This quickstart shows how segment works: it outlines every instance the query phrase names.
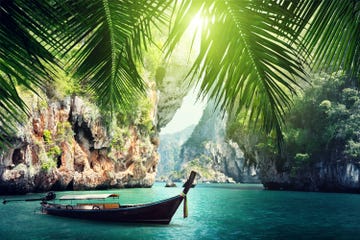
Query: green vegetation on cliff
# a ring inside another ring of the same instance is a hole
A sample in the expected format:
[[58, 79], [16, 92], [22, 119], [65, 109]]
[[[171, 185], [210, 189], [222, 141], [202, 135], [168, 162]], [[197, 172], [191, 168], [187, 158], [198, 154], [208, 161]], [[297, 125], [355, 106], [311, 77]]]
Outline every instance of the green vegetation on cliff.
[[[288, 116], [288, 126], [285, 131], [286, 149], [288, 156], [299, 162], [307, 163], [308, 162], [316, 162], [323, 159], [330, 161], [360, 161], [360, 156], [358, 146], [360, 142], [359, 128], [360, 122], [360, 94], [357, 88], [349, 81], [348, 76], [338, 74], [334, 76], [325, 75], [314, 77], [313, 87], [307, 90], [302, 98], [296, 101], [294, 107]], [[298, 154], [308, 155], [308, 158], [303, 158]]]
[[270, 135], [266, 135], [260, 132], [249, 132], [242, 126], [241, 115], [234, 121], [232, 121], [228, 130], [228, 136], [237, 142], [245, 152], [245, 156], [248, 161], [256, 164], [262, 161], [270, 161], [275, 160], [278, 170], [283, 171], [290, 171], [294, 175], [300, 170], [312, 166], [316, 163], [321, 161], [338, 163], [343, 162], [359, 162], [360, 158], [360, 134], [359, 130], [360, 122], [360, 94], [358, 89], [354, 85], [355, 79], [351, 79], [346, 75], [340, 73], [332, 75], [324, 74], [314, 76], [311, 82], [312, 86], [307, 88], [302, 96], [296, 98], [294, 105], [285, 118], [286, 126], [283, 130], [284, 142], [282, 149], [282, 153], [278, 153], [275, 138]]

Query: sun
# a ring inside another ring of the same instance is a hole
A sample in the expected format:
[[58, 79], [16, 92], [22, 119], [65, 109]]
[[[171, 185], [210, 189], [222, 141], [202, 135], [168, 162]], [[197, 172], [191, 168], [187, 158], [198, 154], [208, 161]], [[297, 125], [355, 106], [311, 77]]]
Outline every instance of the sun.
[[182, 59], [187, 62], [187, 64], [194, 62], [198, 55], [200, 51], [201, 45], [201, 39], [202, 35], [207, 23], [205, 18], [202, 17], [201, 13], [197, 13], [195, 16], [194, 14], [190, 20], [190, 18], [186, 19], [187, 25], [184, 29], [183, 27], [184, 32], [182, 32], [182, 36], [181, 44], [177, 46], [179, 47], [177, 48], [181, 49], [182, 55]]
[[186, 36], [192, 36], [189, 38], [193, 38], [198, 40], [200, 42], [201, 34], [205, 25], [205, 20], [201, 15], [200, 13], [197, 13], [191, 20], [188, 26], [187, 32]]
[[199, 13], [195, 15], [190, 22], [189, 27], [195, 31], [201, 31], [202, 25], [203, 27], [204, 19], [202, 18], [200, 13]]

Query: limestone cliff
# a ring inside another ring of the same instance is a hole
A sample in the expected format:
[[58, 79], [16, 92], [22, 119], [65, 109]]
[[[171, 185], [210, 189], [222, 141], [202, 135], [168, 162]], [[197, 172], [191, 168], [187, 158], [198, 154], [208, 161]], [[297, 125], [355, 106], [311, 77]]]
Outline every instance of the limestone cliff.
[[260, 157], [259, 154], [258, 159], [260, 169], [259, 176], [265, 188], [272, 190], [286, 190], [309, 191], [340, 192], [345, 192], [360, 193], [360, 166], [359, 162], [338, 160], [342, 158], [325, 159], [324, 157], [315, 163], [311, 163], [301, 166], [302, 167], [295, 166], [293, 162], [287, 161], [280, 164], [274, 159], [268, 157]]
[[159, 131], [164, 127], [171, 121], [174, 116], [176, 112], [181, 106], [183, 99], [187, 94], [191, 86], [187, 81], [184, 81], [187, 71], [185, 66], [174, 63], [173, 64], [166, 67], [167, 68], [159, 67], [157, 70], [156, 79], [159, 98], [158, 97], [157, 110], [157, 126]]
[[106, 117], [101, 115], [95, 106], [78, 97], [68, 97], [61, 101], [46, 102], [38, 97], [33, 97], [31, 107], [31, 115], [27, 125], [19, 126], [18, 135], [12, 138], [12, 147], [0, 155], [0, 194], [11, 194], [55, 190], [74, 190], [128, 187], [150, 187], [154, 182], [159, 157], [157, 151], [158, 143], [156, 131], [150, 131], [140, 123], [127, 126], [112, 124], [107, 128], [102, 120]]
[[[294, 106], [286, 116], [287, 125], [284, 129], [284, 141], [282, 151], [274, 156], [275, 151], [260, 151], [259, 147], [253, 149], [256, 154], [257, 161], [261, 169], [260, 176], [264, 186], [270, 189], [285, 189], [309, 191], [354, 192], [360, 193], [360, 136], [359, 132], [360, 118], [360, 93], [358, 88], [353, 86], [354, 80], [340, 72], [330, 75], [324, 74], [314, 77], [311, 88], [305, 90], [302, 97], [294, 102]], [[267, 146], [263, 140], [261, 144], [256, 144], [252, 146]]]
[[251, 167], [245, 166], [244, 161], [244, 156], [238, 145], [234, 142], [227, 140], [225, 135], [226, 123], [226, 118], [223, 118], [221, 113], [214, 109], [214, 105], [210, 102], [205, 110], [201, 119], [188, 140], [182, 146], [180, 158], [182, 160], [177, 167], [179, 169], [197, 169], [203, 181], [224, 182], [230, 182], [234, 181], [239, 182], [258, 182], [255, 168]]
[[157, 178], [166, 180], [171, 172], [175, 171], [175, 167], [179, 165], [179, 162], [181, 162], [180, 155], [181, 148], [182, 146], [190, 136], [194, 129], [196, 125], [192, 125], [180, 131], [175, 133], [165, 134], [160, 134], [160, 138], [161, 140], [159, 146], [160, 164], [158, 165]]

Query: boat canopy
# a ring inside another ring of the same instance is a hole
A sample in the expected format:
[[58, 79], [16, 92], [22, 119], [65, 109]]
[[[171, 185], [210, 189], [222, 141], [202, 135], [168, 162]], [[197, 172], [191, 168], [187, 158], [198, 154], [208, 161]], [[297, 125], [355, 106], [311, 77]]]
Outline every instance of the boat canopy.
[[115, 198], [120, 196], [117, 194], [85, 194], [83, 195], [65, 195], [61, 197], [60, 196], [60, 200], [92, 200], [97, 199], [97, 200], [101, 199], [105, 199], [111, 197]]

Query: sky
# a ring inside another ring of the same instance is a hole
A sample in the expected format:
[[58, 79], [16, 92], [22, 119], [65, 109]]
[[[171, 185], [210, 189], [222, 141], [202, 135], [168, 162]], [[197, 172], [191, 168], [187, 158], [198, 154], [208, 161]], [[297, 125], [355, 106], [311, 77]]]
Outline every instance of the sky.
[[[163, 134], [175, 133], [180, 131], [186, 128], [191, 125], [194, 125], [198, 123], [206, 106], [206, 101], [196, 100], [199, 89], [195, 87], [194, 89], [190, 90], [187, 96], [183, 100], [182, 106], [178, 109], [173, 118], [164, 128], [162, 128], [160, 133]], [[186, 44], [193, 44], [191, 50], [189, 46], [190, 53], [194, 59], [197, 55], [200, 49], [200, 39], [201, 35], [199, 33], [201, 32], [202, 22], [203, 21], [199, 15], [196, 15], [191, 22], [190, 27], [185, 35], [189, 42]], [[198, 34], [194, 43], [194, 34]]]
[[166, 134], [178, 132], [186, 128], [191, 125], [193, 125], [198, 123], [202, 115], [203, 111], [205, 107], [205, 103], [200, 101], [201, 100], [196, 101], [197, 94], [195, 90], [190, 90], [188, 94], [183, 100], [182, 106], [178, 109], [173, 118], [165, 127], [161, 129], [161, 134]]

